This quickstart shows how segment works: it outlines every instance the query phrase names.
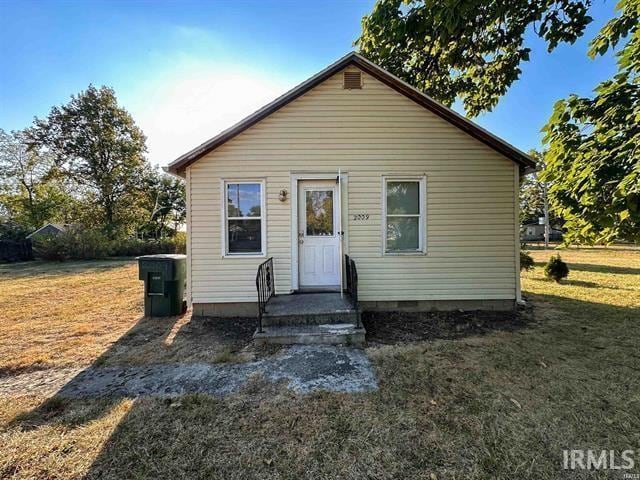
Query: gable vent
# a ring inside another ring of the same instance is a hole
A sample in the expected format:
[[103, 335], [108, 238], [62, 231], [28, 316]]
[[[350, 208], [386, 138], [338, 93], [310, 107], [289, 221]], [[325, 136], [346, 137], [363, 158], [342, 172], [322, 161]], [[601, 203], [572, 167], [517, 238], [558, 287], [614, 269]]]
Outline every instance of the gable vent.
[[362, 72], [358, 71], [345, 71], [343, 74], [343, 89], [362, 89]]

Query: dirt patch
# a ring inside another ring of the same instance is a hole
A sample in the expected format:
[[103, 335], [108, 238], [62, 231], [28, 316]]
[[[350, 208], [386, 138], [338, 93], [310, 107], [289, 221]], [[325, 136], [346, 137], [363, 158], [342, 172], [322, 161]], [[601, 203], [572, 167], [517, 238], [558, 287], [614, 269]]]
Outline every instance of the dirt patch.
[[245, 318], [220, 318], [194, 317], [187, 314], [180, 317], [152, 318], [143, 318], [128, 332], [119, 339], [99, 358], [94, 362], [94, 366], [139, 365], [165, 363], [192, 363], [196, 362], [213, 363], [229, 363], [252, 360], [255, 355], [251, 348], [253, 333], [255, 329], [255, 319]]
[[442, 339], [452, 339], [481, 334], [498, 330], [511, 331], [523, 328], [530, 324], [533, 320], [532, 308], [529, 303], [526, 307], [521, 307], [512, 312], [484, 311], [410, 312], [366, 312], [362, 314], [362, 322], [366, 329], [366, 339], [369, 344], [381, 344], [390, 345]]

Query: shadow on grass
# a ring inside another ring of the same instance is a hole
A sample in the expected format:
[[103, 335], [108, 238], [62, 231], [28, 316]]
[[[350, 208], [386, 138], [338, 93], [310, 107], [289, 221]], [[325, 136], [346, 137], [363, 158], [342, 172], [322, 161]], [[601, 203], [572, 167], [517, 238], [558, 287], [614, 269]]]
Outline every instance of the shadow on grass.
[[[575, 402], [577, 411], [571, 411], [571, 399], [557, 397], [571, 385], [581, 385], [582, 378], [542, 376], [536, 381], [550, 383], [553, 394], [541, 400], [548, 410], [524, 410], [510, 405], [509, 416], [494, 398], [490, 377], [463, 377], [466, 368], [472, 375], [477, 370], [453, 363], [440, 369], [420, 360], [419, 356], [392, 355], [383, 361], [380, 392], [359, 397], [321, 393], [302, 398], [291, 396], [273, 403], [241, 398], [220, 400], [203, 395], [189, 395], [175, 400], [138, 398], [120, 419], [88, 469], [85, 478], [277, 478], [360, 477], [366, 471], [395, 472], [397, 477], [429, 478], [429, 471], [446, 471], [459, 478], [508, 478], [524, 454], [539, 460], [535, 467], [545, 469], [528, 478], [560, 478], [557, 455], [568, 436], [603, 434], [604, 417], [614, 422], [612, 444], [627, 445], [628, 417], [620, 413], [628, 398], [604, 404]], [[504, 364], [500, 372], [535, 397], [536, 392], [528, 387], [532, 372], [528, 366], [521, 385], [517, 369], [532, 356], [553, 360], [555, 369], [572, 362], [585, 366], [593, 377], [610, 380], [616, 385], [638, 385], [639, 359], [634, 341], [640, 334], [637, 310], [552, 296], [532, 294], [527, 298], [535, 306], [550, 305], [555, 322], [539, 322], [531, 335], [511, 343], [508, 348], [492, 348], [478, 356], [488, 361], [481, 368]], [[177, 359], [188, 360], [187, 347], [200, 348], [193, 336], [212, 335], [233, 342], [243, 339], [242, 329], [232, 333], [233, 325], [207, 325], [205, 319], [195, 319], [181, 326], [182, 316], [163, 319], [142, 319], [95, 363], [110, 365], [149, 355], [158, 348], [166, 348], [165, 359], [172, 362]], [[419, 339], [444, 338], [456, 339], [498, 330], [519, 332], [530, 323], [505, 313], [469, 312], [464, 315], [449, 313], [436, 318], [425, 315], [396, 316], [384, 327], [384, 317], [364, 319], [377, 337], [425, 332]], [[118, 399], [65, 399], [58, 396], [46, 401], [32, 412], [14, 421], [23, 430], [54, 423], [72, 427], [86, 425], [114, 410]], [[596, 381], [589, 384], [597, 396], [612, 396]], [[546, 447], [527, 441], [543, 435]], [[536, 375], [545, 375], [552, 370], [537, 366]], [[594, 407], [597, 421], [584, 421]], [[429, 439], [435, 431], [440, 433], [436, 447]], [[564, 431], [553, 429], [562, 415]], [[470, 426], [478, 424], [483, 428], [482, 436]], [[464, 457], [454, 455], [464, 444]], [[439, 396], [449, 399], [451, 403], [440, 402]], [[437, 405], [428, 401], [438, 397]]]
[[[625, 321], [631, 329], [628, 334], [631, 335], [631, 330], [637, 330], [640, 334], [640, 308], [619, 306], [602, 303], [579, 300], [574, 298], [555, 295], [526, 293], [527, 298], [533, 305], [534, 310], [542, 304], [553, 307], [554, 312], [569, 319], [573, 324], [590, 328], [596, 327], [612, 334], [612, 327], [620, 327], [619, 323], [607, 323], [611, 321]], [[628, 336], [622, 329], [618, 334]], [[563, 280], [562, 284], [570, 282], [567, 280]], [[583, 283], [576, 280], [576, 284]]]
[[628, 244], [614, 245], [607, 247], [603, 246], [585, 247], [569, 246], [571, 247], [563, 247], [561, 243], [557, 242], [550, 242], [548, 248], [545, 247], [543, 242], [527, 242], [523, 250], [548, 250], [551, 254], [556, 250], [560, 252], [567, 251], [580, 251], [609, 252], [613, 251], [632, 252], [640, 252], [640, 245], [632, 245]]
[[[607, 274], [627, 274], [631, 275], [640, 274], [640, 268], [628, 267], [623, 267], [608, 265], [587, 264], [566, 262], [570, 270]], [[534, 262], [534, 266], [543, 270], [547, 262], [543, 261], [541, 262]]]
[[580, 286], [578, 287], [589, 288], [612, 288], [610, 287], [606, 287], [597, 283], [588, 281], [577, 280], [567, 279], [563, 279], [561, 283], [565, 285]]
[[[10, 426], [29, 430], [51, 423], [63, 424], [70, 427], [76, 427], [86, 424], [103, 416], [119, 401], [127, 395], [116, 394], [106, 396], [97, 391], [92, 395], [83, 399], [76, 396], [75, 391], [84, 383], [87, 374], [95, 374], [110, 368], [186, 364], [204, 362], [228, 361], [229, 353], [241, 350], [251, 342], [255, 324], [253, 319], [212, 319], [204, 317], [196, 317], [188, 318], [184, 315], [169, 317], [143, 317], [113, 344], [88, 367], [77, 374], [53, 395], [32, 411], [19, 415], [10, 422]], [[83, 404], [80, 415], [73, 413], [74, 407]]]
[[570, 270], [582, 271], [586, 272], [612, 274], [629, 274], [631, 275], [640, 274], [640, 268], [627, 267], [623, 267], [607, 265], [586, 264], [574, 263], [569, 263]]

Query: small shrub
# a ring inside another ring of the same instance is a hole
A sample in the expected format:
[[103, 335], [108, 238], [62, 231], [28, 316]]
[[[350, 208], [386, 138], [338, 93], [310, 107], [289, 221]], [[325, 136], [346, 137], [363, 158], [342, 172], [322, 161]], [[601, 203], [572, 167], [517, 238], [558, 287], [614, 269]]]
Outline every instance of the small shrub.
[[522, 251], [521, 249], [520, 254], [520, 270], [531, 271], [534, 267], [534, 261], [533, 259], [527, 251]]
[[546, 276], [554, 280], [559, 283], [562, 279], [567, 277], [569, 273], [569, 269], [567, 265], [561, 258], [559, 254], [551, 257], [545, 267], [544, 271]]

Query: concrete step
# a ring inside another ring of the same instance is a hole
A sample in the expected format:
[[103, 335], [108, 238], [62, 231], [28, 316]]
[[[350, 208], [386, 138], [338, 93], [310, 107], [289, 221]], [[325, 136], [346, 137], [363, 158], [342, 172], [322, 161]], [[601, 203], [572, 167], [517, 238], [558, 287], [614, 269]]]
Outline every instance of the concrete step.
[[299, 313], [287, 315], [263, 315], [263, 326], [287, 326], [306, 325], [341, 324], [357, 324], [357, 313], [353, 310], [347, 310], [347, 311], [311, 314], [303, 314]]
[[364, 344], [366, 330], [362, 327], [357, 329], [354, 323], [336, 323], [332, 324], [295, 325], [281, 326], [263, 326], [263, 332], [256, 331], [253, 336], [255, 343], [259, 345], [268, 344], [329, 344], [334, 345], [339, 344], [356, 345], [360, 345]]

